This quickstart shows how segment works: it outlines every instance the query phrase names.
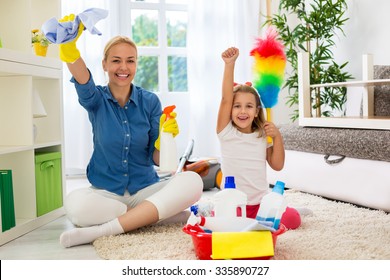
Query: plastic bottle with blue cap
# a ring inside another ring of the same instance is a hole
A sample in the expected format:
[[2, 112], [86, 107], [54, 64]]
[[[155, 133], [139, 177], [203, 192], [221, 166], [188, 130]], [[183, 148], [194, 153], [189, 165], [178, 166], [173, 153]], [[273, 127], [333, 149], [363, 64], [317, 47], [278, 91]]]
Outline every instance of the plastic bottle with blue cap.
[[262, 198], [256, 219], [260, 221], [267, 221], [273, 223], [273, 228], [277, 230], [279, 227], [281, 218], [287, 207], [287, 203], [285, 199], [284, 194], [285, 182], [277, 181], [274, 186], [271, 192], [267, 194]]
[[[225, 182], [224, 189], [220, 191], [214, 195], [214, 217], [235, 217], [239, 216], [246, 217], [246, 213], [247, 195], [243, 192], [237, 189], [236, 188], [235, 181], [233, 176], [225, 176]], [[241, 215], [237, 215], [237, 209], [241, 209]]]

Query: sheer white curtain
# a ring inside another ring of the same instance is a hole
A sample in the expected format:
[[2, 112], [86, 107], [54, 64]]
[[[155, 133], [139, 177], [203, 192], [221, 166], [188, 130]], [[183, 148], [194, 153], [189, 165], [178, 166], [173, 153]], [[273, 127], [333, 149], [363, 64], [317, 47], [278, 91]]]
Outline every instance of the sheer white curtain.
[[189, 135], [195, 142], [193, 156], [220, 156], [218, 140], [216, 134], [216, 125], [218, 109], [221, 96], [221, 87], [223, 71], [223, 62], [221, 58], [222, 51], [231, 46], [237, 46], [240, 50], [240, 55], [237, 61], [235, 71], [235, 82], [243, 83], [247, 81], [252, 81], [252, 58], [249, 54], [259, 33], [260, 0], [190, 0], [189, 11], [188, 38], [188, 80], [190, 96], [191, 111], [189, 121]]
[[[63, 80], [64, 110], [65, 165], [67, 175], [83, 174], [88, 163], [93, 149], [91, 128], [86, 111], [80, 105], [73, 84], [69, 81], [71, 76], [65, 64], [64, 63]], [[78, 48], [93, 76], [96, 84], [106, 84], [106, 81], [101, 62], [103, 55], [103, 50], [107, 41], [118, 32], [117, 1], [109, 0], [93, 0], [75, 1], [62, 1], [62, 15], [67, 15], [71, 13], [77, 14], [91, 7], [100, 8], [109, 10], [109, 16], [97, 23], [96, 27], [102, 32], [102, 36], [92, 35], [86, 31], [79, 39], [77, 43]]]

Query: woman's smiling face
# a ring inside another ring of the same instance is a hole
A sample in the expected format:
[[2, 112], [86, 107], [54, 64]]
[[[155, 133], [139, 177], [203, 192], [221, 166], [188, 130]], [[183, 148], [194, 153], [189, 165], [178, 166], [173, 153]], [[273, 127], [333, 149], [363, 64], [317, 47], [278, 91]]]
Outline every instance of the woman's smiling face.
[[233, 103], [231, 114], [232, 121], [233, 121], [239, 131], [243, 133], [249, 133], [253, 132], [252, 129], [252, 123], [254, 119], [258, 112], [255, 96], [251, 93], [245, 92], [240, 91], [235, 93]]
[[103, 68], [107, 73], [109, 78], [109, 82], [111, 85], [122, 86], [126, 86], [130, 85], [133, 80], [136, 73], [137, 61], [137, 52], [135, 48], [129, 44], [125, 43], [121, 43], [116, 45], [115, 45], [109, 50], [108, 55], [106, 60], [103, 60]]

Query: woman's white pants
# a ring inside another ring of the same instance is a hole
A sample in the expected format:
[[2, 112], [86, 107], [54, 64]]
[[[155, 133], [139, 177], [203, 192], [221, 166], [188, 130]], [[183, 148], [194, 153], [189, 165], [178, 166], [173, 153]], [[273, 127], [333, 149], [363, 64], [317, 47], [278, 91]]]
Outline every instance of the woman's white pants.
[[179, 173], [167, 180], [158, 182], [143, 189], [132, 195], [127, 192], [122, 196], [116, 194], [111, 192], [93, 187], [83, 188], [75, 190], [69, 193], [65, 200], [64, 206], [68, 217], [73, 224], [83, 227], [101, 224], [112, 220], [122, 215], [130, 208], [134, 208], [141, 202], [145, 200], [149, 201], [157, 208], [160, 220], [166, 219], [175, 215], [189, 207], [200, 199], [203, 189], [203, 182], [200, 176], [194, 172], [189, 171]]

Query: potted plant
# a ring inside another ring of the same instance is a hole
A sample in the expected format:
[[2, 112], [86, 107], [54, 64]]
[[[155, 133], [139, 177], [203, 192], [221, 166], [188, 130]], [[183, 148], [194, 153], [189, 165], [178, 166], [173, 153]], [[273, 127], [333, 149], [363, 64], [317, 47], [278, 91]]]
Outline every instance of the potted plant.
[[47, 50], [50, 43], [46, 37], [44, 35], [39, 29], [33, 29], [31, 32], [31, 40], [34, 50], [35, 54], [39, 56], [46, 56]]
[[[298, 90], [297, 53], [302, 51], [309, 53], [310, 61], [310, 84], [320, 84], [345, 81], [354, 77], [344, 70], [348, 62], [340, 64], [336, 63], [333, 57], [332, 50], [336, 45], [333, 39], [337, 30], [345, 35], [342, 28], [348, 19], [344, 16], [347, 9], [346, 0], [280, 0], [279, 9], [279, 13], [272, 16], [267, 22], [273, 25], [278, 31], [281, 39], [285, 45], [286, 57], [293, 71], [288, 75], [284, 87], [288, 87], [287, 105], [291, 107], [298, 103]], [[312, 94], [312, 107], [316, 113], [316, 117], [325, 116], [331, 116], [338, 110], [345, 115], [344, 105], [346, 101], [346, 87], [327, 87], [313, 89]], [[291, 117], [294, 122], [300, 115], [297, 108]]]

